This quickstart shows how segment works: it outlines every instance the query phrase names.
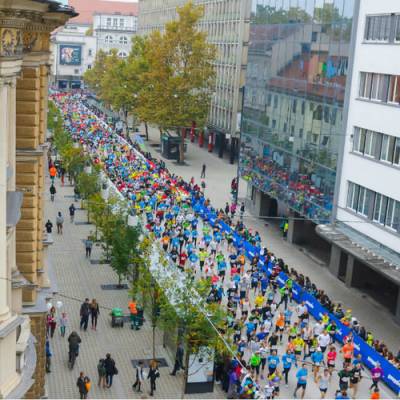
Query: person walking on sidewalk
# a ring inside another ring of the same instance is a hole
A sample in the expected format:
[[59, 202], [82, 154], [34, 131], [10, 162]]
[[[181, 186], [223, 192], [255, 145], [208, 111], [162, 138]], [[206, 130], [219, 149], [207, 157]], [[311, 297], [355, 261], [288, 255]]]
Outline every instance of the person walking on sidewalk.
[[104, 389], [105, 387], [106, 389], [106, 374], [105, 361], [102, 357], [102, 359], [100, 359], [98, 364], [97, 367], [99, 380], [98, 381], [98, 386]]
[[141, 386], [143, 383], [144, 379], [144, 375], [143, 362], [141, 361], [139, 361], [136, 367], [136, 379], [134, 384], [132, 385], [132, 389], [135, 390], [137, 386], [137, 392], [141, 392]]
[[86, 379], [85, 375], [83, 371], [81, 371], [76, 384], [78, 388], [80, 396], [80, 399], [86, 399], [87, 397], [88, 392], [86, 383]]
[[148, 375], [148, 379], [150, 380], [150, 396], [153, 396], [153, 394], [156, 389], [156, 379], [160, 377], [160, 374], [158, 368], [157, 362], [156, 360], [152, 360], [150, 364]]
[[108, 354], [107, 352], [105, 361], [106, 379], [106, 384], [109, 389], [112, 385], [113, 381], [113, 376], [118, 374], [118, 371], [116, 367], [115, 362], [111, 356], [109, 352]]
[[206, 170], [206, 164], [203, 164], [202, 167], [201, 174], [200, 178], [202, 179], [205, 178]]
[[72, 203], [69, 208], [70, 222], [72, 223], [74, 222], [74, 218], [76, 209], [73, 203]]
[[174, 368], [171, 374], [173, 376], [175, 376], [177, 371], [181, 370], [180, 369], [184, 370], [183, 360], [184, 352], [184, 348], [182, 343], [179, 343], [177, 348], [175, 362]]
[[56, 193], [56, 189], [54, 185], [53, 184], [49, 187], [51, 188], [49, 189], [51, 201], [54, 202], [55, 195]]
[[91, 329], [96, 330], [97, 326], [98, 315], [100, 314], [99, 305], [96, 300], [97, 299], [92, 299], [91, 305], [90, 306], [91, 324]]
[[85, 241], [85, 244], [86, 258], [89, 258], [90, 260], [92, 248], [93, 246], [93, 242], [89, 236], [88, 237]]
[[49, 218], [45, 225], [46, 231], [47, 234], [49, 239], [51, 238], [52, 231], [53, 225]]
[[66, 332], [66, 327], [68, 323], [68, 318], [66, 312], [62, 312], [59, 322], [60, 324], [60, 329], [61, 337], [64, 337]]
[[80, 329], [82, 329], [83, 328], [85, 332], [87, 329], [90, 311], [90, 305], [89, 300], [90, 299], [86, 298], [84, 303], [82, 303], [80, 310], [80, 318], [81, 316], [80, 324]]
[[58, 214], [56, 218], [57, 232], [59, 234], [63, 234], [63, 227], [64, 219], [61, 213], [62, 212], [58, 212]]
[[53, 186], [55, 178], [57, 174], [57, 170], [55, 166], [53, 164], [49, 169], [50, 179], [51, 177], [52, 186]]

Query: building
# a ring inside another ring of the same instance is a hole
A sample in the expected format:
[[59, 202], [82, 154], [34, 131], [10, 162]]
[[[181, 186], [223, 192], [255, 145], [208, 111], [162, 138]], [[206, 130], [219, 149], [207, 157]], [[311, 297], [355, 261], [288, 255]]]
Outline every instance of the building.
[[0, 34], [2, 38], [0, 48], [0, 246], [0, 398], [39, 398], [45, 395], [45, 327], [46, 304], [52, 295], [49, 281], [46, 248], [49, 243], [47, 236], [43, 234], [44, 176], [46, 165], [46, 149], [45, 138], [47, 122], [47, 111], [50, 33], [75, 14], [73, 10], [53, 1], [37, 0], [0, 0]]
[[[215, 93], [211, 103], [206, 130], [206, 140], [214, 143], [221, 158], [228, 147], [230, 153], [230, 158], [232, 163], [238, 150], [239, 136], [239, 125], [242, 99], [240, 89], [244, 86], [245, 71], [247, 60], [248, 35], [251, 0], [197, 0], [193, 2], [198, 5], [204, 5], [204, 15], [199, 24], [199, 28], [207, 32], [209, 42], [215, 44], [217, 48], [217, 59], [215, 63], [216, 71], [216, 82]], [[158, 0], [139, 0], [139, 34], [145, 35], [154, 30], [162, 30], [167, 22], [177, 18], [176, 8], [185, 4], [187, 0], [170, 0], [162, 2]], [[200, 128], [200, 135], [204, 134]]]
[[113, 49], [117, 49], [118, 55], [122, 58], [126, 58], [131, 50], [133, 37], [137, 32], [137, 16], [132, 13], [128, 14], [122, 14], [118, 12], [106, 14], [95, 13], [93, 19], [93, 33], [96, 40], [96, 48], [109, 52]]
[[120, 57], [127, 57], [131, 48], [132, 37], [137, 31], [137, 4], [131, 3], [97, 0], [77, 1], [70, 0], [70, 5], [74, 6], [81, 14], [69, 21], [67, 25], [55, 31], [52, 36], [52, 50], [54, 55], [53, 59], [52, 76], [53, 83], [60, 89], [74, 89], [83, 87], [83, 74], [93, 66], [98, 48], [108, 52], [116, 48]]
[[298, 244], [310, 243], [329, 254], [329, 246], [315, 234], [315, 225], [331, 221], [333, 205], [336, 173], [341, 139], [344, 131], [346, 86], [348, 75], [354, 1], [350, 0], [331, 2], [319, 7], [308, 2], [299, 2], [299, 7], [288, 8], [286, 1], [261, 1], [253, 0], [252, 9], [241, 145], [240, 173], [248, 182], [249, 206], [255, 214], [265, 217], [290, 217], [288, 240]]
[[400, 322], [400, 136], [398, 125], [400, 118], [400, 3], [395, 0], [362, 0], [359, 5], [357, 31], [355, 36], [354, 59], [349, 105], [349, 110], [344, 140], [341, 148], [342, 160], [338, 169], [338, 184], [337, 207], [334, 224], [318, 227], [318, 232], [332, 244], [330, 263], [330, 270], [350, 287], [355, 287], [366, 292], [388, 308]]
[[53, 33], [52, 37], [53, 65], [52, 73], [53, 77], [53, 82], [59, 89], [78, 88], [83, 87], [82, 80], [83, 74], [93, 65], [95, 58], [97, 46], [97, 42], [96, 37], [91, 34], [91, 26], [87, 24], [68, 23]]

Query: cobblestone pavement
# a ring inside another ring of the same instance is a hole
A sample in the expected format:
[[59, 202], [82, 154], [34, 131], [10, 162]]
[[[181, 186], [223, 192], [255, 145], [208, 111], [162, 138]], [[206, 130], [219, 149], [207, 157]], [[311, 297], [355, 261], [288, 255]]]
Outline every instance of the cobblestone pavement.
[[[53, 228], [54, 244], [49, 247], [49, 260], [59, 293], [54, 297], [53, 302], [62, 301], [63, 305], [61, 312], [66, 310], [69, 320], [65, 339], [61, 337], [58, 327], [50, 343], [53, 355], [51, 373], [47, 374], [47, 393], [49, 398], [80, 398], [75, 382], [81, 370], [92, 379], [92, 387], [88, 398], [148, 398], [149, 385], [146, 381], [143, 393], [134, 393], [131, 388], [134, 378], [134, 369], [131, 363], [131, 359], [152, 358], [152, 327], [147, 323], [138, 331], [132, 331], [127, 323], [123, 328], [111, 328], [109, 310], [101, 308], [97, 331], [88, 328], [86, 332], [79, 330], [79, 307], [85, 297], [96, 298], [101, 307], [121, 307], [127, 311], [128, 295], [127, 290], [102, 290], [99, 285], [119, 282], [116, 275], [108, 265], [92, 265], [85, 257], [83, 239], [94, 229], [94, 225], [78, 225], [70, 223], [68, 209], [73, 200], [73, 189], [69, 186], [62, 187], [57, 179], [56, 184], [57, 192], [55, 201], [51, 202], [46, 192], [45, 216], [53, 222], [54, 226], [57, 212], [61, 211], [65, 219], [63, 235], [58, 235]], [[176, 377], [168, 375], [174, 365], [162, 345], [162, 335], [157, 331], [156, 340], [156, 356], [166, 358], [170, 368], [160, 368], [160, 377], [157, 381], [157, 388], [154, 398], [182, 398], [183, 376], [180, 372]], [[111, 389], [100, 389], [97, 385], [97, 363], [108, 351], [115, 360], [119, 373], [115, 378]], [[67, 367], [68, 349], [67, 336], [75, 329], [82, 338], [80, 354], [72, 371]], [[185, 398], [224, 398], [217, 384], [214, 393], [194, 396], [185, 395]], [[76, 210], [75, 222], [86, 222], [86, 211]], [[101, 259], [100, 247], [93, 247], [92, 259]]]
[[[391, 313], [368, 296], [355, 288], [349, 288], [331, 274], [326, 267], [321, 266], [303, 252], [300, 246], [293, 245], [282, 239], [281, 235], [274, 221], [264, 221], [246, 213], [244, 219], [245, 225], [259, 232], [266, 246], [279, 257], [283, 258], [288, 265], [295, 268], [300, 272], [309, 276], [318, 287], [326, 291], [333, 301], [340, 302], [347, 308], [351, 308], [362, 324], [374, 334], [375, 338], [384, 340], [391, 350], [396, 353], [400, 347], [399, 325], [394, 321], [394, 317]], [[175, 161], [163, 159], [170, 170], [188, 180], [193, 176], [199, 184], [202, 165], [204, 162], [207, 166], [206, 175], [206, 196], [210, 198], [212, 205], [219, 208], [225, 206], [225, 202], [231, 202], [230, 189], [231, 180], [237, 175], [237, 165], [231, 165], [228, 159], [219, 159], [216, 153], [208, 153], [206, 148], [199, 148], [197, 143], [188, 143], [188, 149], [186, 155], [186, 165], [177, 165]], [[162, 159], [160, 153], [156, 151], [154, 145], [159, 143], [159, 130], [150, 127], [149, 132], [150, 142], [145, 142], [149, 150], [155, 157]], [[239, 199], [246, 197], [247, 183], [241, 178], [239, 188]], [[379, 323], [377, 323], [377, 315], [379, 315]], [[140, 132], [145, 132], [143, 127]]]

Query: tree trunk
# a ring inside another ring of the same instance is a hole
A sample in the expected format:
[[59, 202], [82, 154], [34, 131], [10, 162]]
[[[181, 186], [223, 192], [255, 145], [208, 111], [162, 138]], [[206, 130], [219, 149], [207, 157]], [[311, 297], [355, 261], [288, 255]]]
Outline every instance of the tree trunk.
[[190, 344], [188, 343], [185, 350], [186, 351], [185, 358], [185, 362], [184, 377], [183, 384], [182, 397], [180, 398], [184, 399], [185, 398], [186, 386], [188, 378], [189, 370], [188, 372], [189, 362]]
[[146, 141], [149, 141], [149, 137], [148, 126], [147, 122], [144, 122], [145, 130], [146, 137]]
[[155, 344], [155, 332], [156, 328], [155, 324], [153, 324], [152, 329], [152, 357], [155, 361], [156, 357]]
[[178, 129], [178, 135], [182, 136], [181, 137], [181, 142], [179, 146], [179, 164], [183, 164], [184, 162], [184, 128], [180, 129]]

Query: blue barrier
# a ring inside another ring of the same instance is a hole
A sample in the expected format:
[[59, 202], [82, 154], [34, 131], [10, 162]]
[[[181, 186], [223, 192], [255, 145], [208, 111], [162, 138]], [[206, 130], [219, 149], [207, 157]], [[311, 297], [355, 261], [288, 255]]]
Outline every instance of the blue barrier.
[[[355, 354], [361, 354], [362, 361], [364, 365], [371, 369], [379, 362], [383, 372], [382, 380], [398, 395], [400, 395], [400, 371], [393, 365], [353, 332], [354, 342]], [[325, 313], [329, 314], [330, 321], [335, 321], [337, 328], [337, 332], [335, 337], [338, 341], [343, 342], [345, 336], [349, 334], [351, 329], [344, 325], [337, 317], [330, 313], [320, 304], [316, 298], [307, 292], [299, 285], [293, 281], [292, 290], [292, 297], [298, 303], [305, 302], [310, 313], [315, 319], [320, 320]], [[243, 239], [240, 235], [235, 232], [223, 221], [217, 221], [224, 232], [232, 233], [234, 247], [242, 247], [247, 258], [251, 259], [256, 255], [260, 255], [260, 248], [254, 246]], [[193, 206], [199, 209], [198, 213], [204, 220], [204, 216], [214, 226], [218, 218], [215, 212], [210, 211], [202, 204], [198, 208], [198, 204], [193, 198], [192, 202]], [[280, 287], [284, 286], [289, 277], [281, 271], [276, 280]], [[272, 272], [272, 265], [268, 265], [267, 271], [268, 277]], [[260, 258], [260, 264], [265, 266], [265, 259]]]

